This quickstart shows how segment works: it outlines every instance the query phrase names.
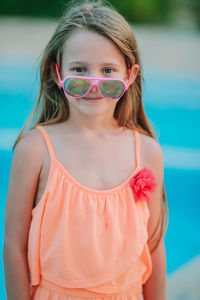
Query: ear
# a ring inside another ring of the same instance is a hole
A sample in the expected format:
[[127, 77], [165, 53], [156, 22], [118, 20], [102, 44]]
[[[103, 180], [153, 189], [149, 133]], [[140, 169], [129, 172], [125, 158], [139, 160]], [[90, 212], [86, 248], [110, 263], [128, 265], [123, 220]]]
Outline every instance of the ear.
[[62, 88], [60, 83], [58, 77], [56, 70], [56, 66], [54, 62], [52, 65], [51, 63], [51, 72], [53, 75], [53, 79], [56, 84], [60, 90]]
[[[140, 69], [140, 66], [137, 64], [136, 63], [133, 67], [132, 74], [130, 79], [129, 84], [130, 85], [134, 82], [137, 76]], [[129, 74], [128, 77], [130, 75], [130, 71], [129, 70]], [[126, 82], [128, 83], [128, 78]]]

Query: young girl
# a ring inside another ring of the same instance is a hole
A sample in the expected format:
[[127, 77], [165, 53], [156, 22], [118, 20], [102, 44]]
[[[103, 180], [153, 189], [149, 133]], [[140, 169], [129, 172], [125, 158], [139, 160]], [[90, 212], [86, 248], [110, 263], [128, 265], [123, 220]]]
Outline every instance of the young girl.
[[[142, 103], [142, 72], [136, 42], [130, 26], [115, 10], [99, 2], [87, 2], [71, 7], [61, 19], [53, 35], [45, 49], [41, 64], [41, 84], [37, 104], [23, 129], [20, 133], [13, 147], [14, 153], [11, 169], [6, 209], [5, 226], [4, 259], [6, 288], [8, 300], [79, 300], [83, 299], [132, 300], [165, 300], [166, 270], [165, 250], [163, 238], [166, 227], [164, 223], [167, 210], [165, 190], [163, 183], [163, 160], [162, 151], [148, 122]], [[35, 114], [36, 118], [28, 132], [24, 133]]]

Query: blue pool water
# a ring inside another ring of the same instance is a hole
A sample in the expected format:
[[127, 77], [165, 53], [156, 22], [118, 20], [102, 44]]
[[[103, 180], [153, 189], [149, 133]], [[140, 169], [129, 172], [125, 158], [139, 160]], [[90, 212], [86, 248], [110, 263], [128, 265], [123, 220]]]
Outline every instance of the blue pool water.
[[[191, 150], [200, 150], [199, 114], [200, 112], [200, 81], [195, 78], [183, 78], [181, 75], [173, 76], [158, 74], [149, 71], [145, 74], [144, 97], [144, 104], [146, 113], [159, 139], [161, 146], [167, 145]], [[168, 200], [169, 212], [169, 226], [165, 239], [167, 258], [167, 273], [169, 274], [178, 268], [199, 253], [200, 245], [199, 231], [200, 225], [199, 211], [200, 207], [199, 188], [200, 168], [184, 168], [184, 160], [181, 168], [176, 168], [176, 161], [173, 166], [165, 165], [164, 178]], [[24, 124], [34, 105], [37, 97], [38, 83], [36, 73], [36, 67], [30, 63], [14, 65], [8, 62], [0, 62], [0, 103], [1, 107], [0, 132], [2, 133], [4, 129], [14, 129], [19, 131]], [[1, 168], [0, 177], [1, 204], [0, 215], [0, 231], [4, 232], [4, 213], [12, 155], [11, 149], [2, 146], [4, 141], [1, 141], [0, 154], [0, 164]], [[0, 277], [2, 282], [3, 274], [2, 260], [0, 266]], [[0, 247], [3, 248], [3, 235], [0, 235]]]

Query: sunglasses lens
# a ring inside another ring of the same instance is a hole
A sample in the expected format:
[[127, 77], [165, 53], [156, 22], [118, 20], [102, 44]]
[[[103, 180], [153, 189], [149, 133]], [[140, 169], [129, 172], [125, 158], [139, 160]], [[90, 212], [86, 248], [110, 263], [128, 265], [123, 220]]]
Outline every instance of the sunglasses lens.
[[124, 90], [124, 85], [121, 81], [113, 80], [107, 80], [99, 83], [99, 88], [101, 92], [104, 97], [111, 98], [113, 99], [118, 98], [123, 94]]
[[80, 96], [80, 97], [87, 93], [91, 85], [89, 81], [85, 79], [77, 78], [70, 78], [66, 80], [64, 84], [64, 87], [66, 91], [69, 95], [77, 97]]

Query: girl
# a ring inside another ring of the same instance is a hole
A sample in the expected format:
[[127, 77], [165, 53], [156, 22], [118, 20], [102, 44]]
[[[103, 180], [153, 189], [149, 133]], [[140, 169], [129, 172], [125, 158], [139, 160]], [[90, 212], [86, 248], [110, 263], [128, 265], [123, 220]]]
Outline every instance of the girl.
[[[163, 182], [163, 160], [162, 151], [147, 120], [142, 103], [142, 72], [136, 42], [130, 26], [115, 10], [99, 2], [87, 2], [71, 7], [61, 19], [52, 37], [46, 47], [41, 62], [41, 82], [38, 100], [32, 113], [13, 146], [14, 154], [11, 169], [6, 209], [5, 224], [4, 259], [6, 287], [8, 300], [59, 300], [104, 299], [113, 300], [130, 299], [165, 300], [166, 268], [165, 250], [163, 238], [166, 227], [164, 223], [166, 212], [166, 197]], [[29, 132], [24, 132], [35, 114], [36, 118]]]

